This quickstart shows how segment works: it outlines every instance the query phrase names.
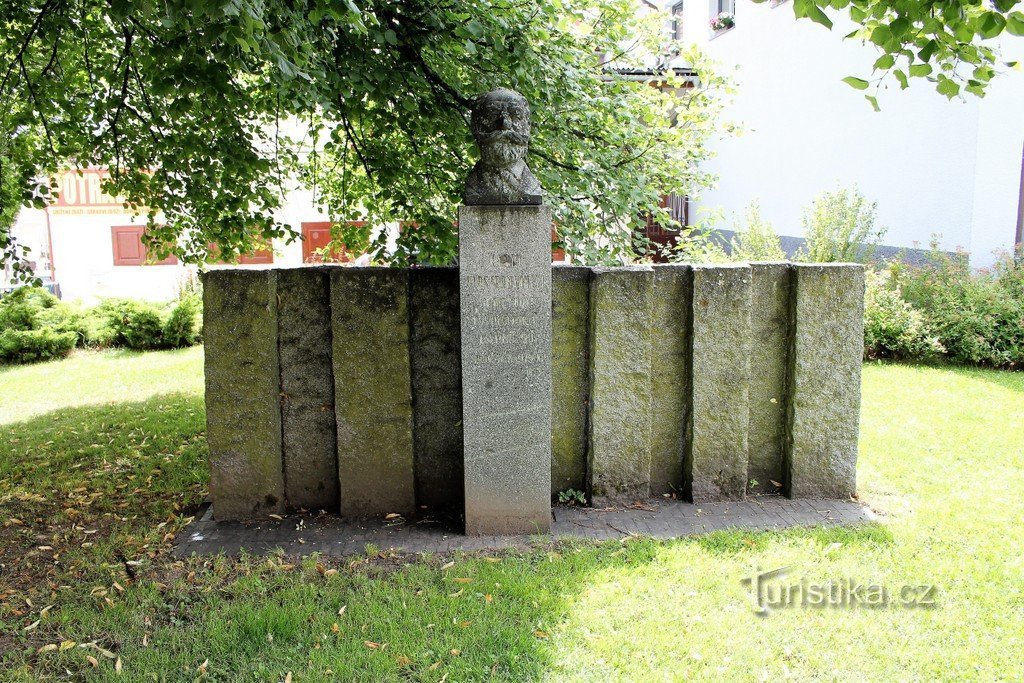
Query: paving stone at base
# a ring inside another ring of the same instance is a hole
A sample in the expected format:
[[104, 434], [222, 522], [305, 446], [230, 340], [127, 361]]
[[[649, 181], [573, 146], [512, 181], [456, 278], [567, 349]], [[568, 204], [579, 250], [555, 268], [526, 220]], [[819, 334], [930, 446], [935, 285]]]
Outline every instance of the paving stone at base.
[[692, 304], [692, 275], [689, 265], [655, 265], [652, 300], [651, 410], [652, 414], [650, 494], [682, 493], [685, 434], [689, 408], [688, 368], [690, 312]]
[[268, 519], [259, 523], [215, 522], [209, 512], [202, 514], [177, 537], [174, 550], [175, 556], [186, 557], [194, 554], [239, 553], [241, 549], [264, 554], [282, 550], [289, 555], [321, 553], [332, 557], [366, 553], [368, 544], [380, 549], [406, 553], [445, 553], [453, 551], [475, 552], [508, 549], [550, 548], [553, 542], [570, 539], [585, 539], [593, 541], [620, 540], [633, 535], [645, 535], [660, 539], [671, 539], [729, 529], [774, 529], [864, 523], [874, 520], [874, 514], [852, 501], [821, 501], [821, 505], [810, 510], [780, 496], [759, 496], [745, 503], [727, 502], [697, 504], [659, 499], [644, 500], [643, 509], [617, 508], [611, 511], [588, 508], [556, 507], [550, 536], [465, 536], [457, 532], [450, 522], [427, 520], [387, 520], [380, 518], [341, 518], [334, 516], [305, 517], [291, 516], [279, 521]]
[[692, 323], [690, 366], [691, 409], [684, 465], [684, 483], [693, 502], [701, 502], [743, 498], [746, 489], [749, 410], [751, 268], [746, 265], [717, 265], [713, 266], [693, 266]]
[[654, 269], [648, 266], [617, 268], [594, 268], [592, 272], [590, 312], [590, 377], [591, 393], [589, 422], [588, 487], [594, 506], [601, 506], [645, 498], [650, 495], [651, 451], [651, 315]]
[[784, 483], [784, 452], [787, 400], [787, 368], [789, 345], [790, 264], [786, 262], [751, 264], [751, 328], [748, 448], [748, 477], [749, 490], [754, 493], [779, 493], [782, 489], [771, 482]]
[[339, 510], [334, 390], [331, 351], [330, 282], [327, 268], [308, 267], [277, 270], [281, 408], [285, 492], [288, 508], [335, 511]]
[[788, 495], [797, 498], [848, 498], [856, 492], [856, 468], [859, 422], [863, 333], [864, 269], [860, 264], [795, 264], [792, 306], [791, 393], [786, 460]]
[[410, 269], [410, 300], [411, 356], [415, 457], [415, 486], [417, 503], [433, 510], [446, 509], [461, 510], [463, 505], [463, 442], [458, 269], [454, 268], [428, 268]]
[[361, 515], [393, 512], [407, 514], [415, 510], [412, 401], [409, 358], [408, 270], [383, 268], [346, 268], [331, 268], [331, 308], [340, 509], [343, 515]]
[[285, 501], [282, 457], [277, 312], [277, 272], [268, 270], [225, 270], [208, 271], [204, 276], [204, 325], [207, 432], [211, 471], [210, 491], [215, 503], [215, 513], [218, 520], [241, 520], [284, 511]]
[[552, 271], [552, 455], [551, 494], [556, 500], [559, 492], [572, 489], [582, 492], [586, 489], [587, 410], [589, 395], [588, 337], [590, 269], [585, 267], [553, 266]]

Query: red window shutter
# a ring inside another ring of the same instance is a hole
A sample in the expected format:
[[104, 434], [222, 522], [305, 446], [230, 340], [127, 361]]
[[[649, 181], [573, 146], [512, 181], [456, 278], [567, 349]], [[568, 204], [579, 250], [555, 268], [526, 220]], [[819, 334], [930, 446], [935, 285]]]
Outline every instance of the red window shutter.
[[[332, 222], [305, 222], [301, 224], [302, 238], [303, 263], [312, 263], [331, 262], [342, 263], [352, 261], [351, 256], [343, 249], [333, 249], [326, 259], [318, 252], [328, 246], [332, 240]], [[365, 225], [363, 221], [351, 221], [350, 225]]]
[[273, 253], [271, 249], [256, 250], [252, 254], [239, 256], [238, 264], [271, 264], [274, 262], [273, 257]]
[[173, 265], [178, 263], [178, 259], [172, 255], [160, 261], [149, 263], [148, 258], [148, 252], [143, 243], [142, 238], [145, 232], [145, 227], [140, 225], [131, 225], [127, 226], [112, 226], [113, 261], [115, 266], [166, 265]]
[[146, 252], [141, 239], [144, 230], [144, 226], [112, 226], [113, 260], [115, 266], [133, 266], [144, 265], [146, 258]]

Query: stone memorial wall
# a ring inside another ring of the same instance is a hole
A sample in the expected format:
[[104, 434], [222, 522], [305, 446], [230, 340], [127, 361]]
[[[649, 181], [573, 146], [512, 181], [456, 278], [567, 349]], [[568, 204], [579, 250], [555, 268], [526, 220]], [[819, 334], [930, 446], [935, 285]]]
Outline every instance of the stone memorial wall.
[[[584, 491], [593, 505], [622, 504], [667, 493], [696, 502], [737, 499], [753, 493], [783, 493], [792, 497], [846, 498], [855, 492], [862, 342], [863, 270], [858, 264], [769, 264], [705, 266], [663, 265], [616, 268], [552, 267], [550, 286], [550, 458], [547, 472], [531, 472], [550, 481], [550, 496], [569, 489]], [[474, 367], [486, 372], [489, 355], [461, 335], [459, 271], [455, 268], [384, 269], [327, 266], [290, 269], [216, 270], [204, 274], [206, 398], [213, 506], [216, 519], [250, 519], [297, 508], [365, 515], [448, 509], [461, 513], [476, 490], [473, 466], [466, 463], [463, 415], [463, 372], [468, 348]], [[506, 435], [508, 449], [529, 445], [533, 421]], [[519, 481], [484, 482], [506, 492]], [[496, 467], [495, 476], [522, 477]]]

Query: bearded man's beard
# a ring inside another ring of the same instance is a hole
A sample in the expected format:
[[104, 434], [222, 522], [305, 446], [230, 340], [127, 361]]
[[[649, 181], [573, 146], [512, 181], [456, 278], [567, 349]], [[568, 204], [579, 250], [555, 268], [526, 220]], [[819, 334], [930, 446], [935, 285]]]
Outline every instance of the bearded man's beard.
[[499, 168], [508, 167], [521, 160], [525, 157], [527, 150], [527, 143], [522, 135], [513, 131], [501, 130], [486, 136], [480, 145], [481, 156], [484, 163], [490, 166]]

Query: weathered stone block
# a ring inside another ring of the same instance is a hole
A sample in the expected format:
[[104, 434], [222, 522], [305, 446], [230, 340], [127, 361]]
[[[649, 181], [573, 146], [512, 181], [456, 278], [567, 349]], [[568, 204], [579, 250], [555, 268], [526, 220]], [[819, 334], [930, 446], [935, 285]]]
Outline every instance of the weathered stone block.
[[327, 268], [305, 268], [277, 270], [281, 410], [285, 495], [288, 507], [336, 512], [339, 506], [333, 376], [331, 354], [330, 286]]
[[284, 511], [285, 496], [282, 464], [277, 305], [277, 273], [269, 270], [213, 270], [204, 275], [204, 324], [207, 437], [210, 452], [211, 478], [210, 487], [215, 518], [219, 520], [244, 520]]
[[345, 515], [367, 515], [393, 512], [411, 515], [415, 510], [412, 401], [409, 356], [408, 270], [383, 268], [346, 268], [331, 269], [331, 298], [333, 366], [334, 375], [340, 509]]
[[790, 263], [751, 263], [751, 347], [750, 402], [748, 436], [748, 484], [752, 493], [779, 493], [779, 488], [771, 482], [784, 482], [784, 450], [787, 402], [787, 371], [789, 344]]
[[684, 481], [694, 502], [701, 502], [744, 498], [746, 488], [749, 410], [751, 269], [746, 265], [716, 265], [712, 266], [693, 266], [692, 332], [690, 362], [691, 370], [692, 405], [684, 465]]
[[551, 371], [552, 349], [551, 323], [550, 210], [545, 206], [463, 206], [459, 213], [461, 328], [462, 351], [465, 519], [467, 535], [545, 533], [550, 529], [551, 449]]
[[653, 293], [654, 269], [648, 266], [617, 268], [596, 268], [592, 270], [590, 320], [590, 373], [591, 395], [589, 426], [588, 473], [588, 488], [594, 505], [627, 503], [649, 496], [651, 467], [651, 369], [652, 347], [651, 314]]
[[588, 338], [590, 269], [585, 267], [557, 266], [552, 268], [552, 456], [551, 493], [553, 497], [565, 489], [586, 490], [587, 410], [589, 394]]
[[863, 340], [864, 270], [860, 264], [795, 264], [791, 307], [793, 331], [791, 354], [789, 429], [786, 457], [787, 494], [795, 498], [846, 498], [856, 493], [856, 470]]
[[651, 433], [651, 456], [650, 487], [652, 495], [683, 492], [683, 464], [689, 406], [688, 370], [690, 314], [692, 303], [692, 274], [688, 265], [655, 265], [652, 302]]
[[416, 497], [418, 504], [434, 509], [462, 510], [463, 504], [463, 446], [459, 298], [459, 277], [457, 268], [418, 268], [410, 271], [410, 295], [411, 357], [416, 483]]

